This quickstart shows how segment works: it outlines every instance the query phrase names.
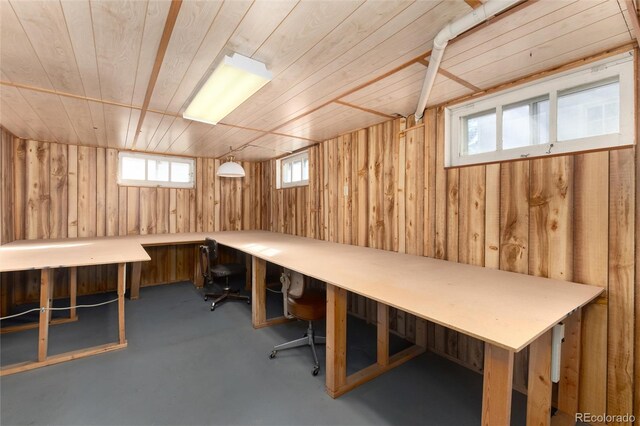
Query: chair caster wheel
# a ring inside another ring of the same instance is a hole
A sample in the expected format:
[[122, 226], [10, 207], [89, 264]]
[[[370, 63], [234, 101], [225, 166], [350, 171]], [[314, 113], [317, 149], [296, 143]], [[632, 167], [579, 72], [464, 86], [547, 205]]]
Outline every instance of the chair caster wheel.
[[249, 298], [247, 301], [248, 306], [249, 305], [251, 304], [251, 300]]
[[312, 374], [313, 376], [317, 376], [319, 372], [319, 367], [315, 367], [312, 372]]
[[207, 301], [208, 299], [208, 297], [206, 296], [204, 296], [204, 301]]
[[210, 310], [213, 311], [214, 311], [216, 306], [215, 307], [215, 303], [214, 302], [211, 306]]
[[270, 353], [269, 357], [270, 359], [274, 359], [276, 356], [277, 352], [278, 351], [274, 350]]

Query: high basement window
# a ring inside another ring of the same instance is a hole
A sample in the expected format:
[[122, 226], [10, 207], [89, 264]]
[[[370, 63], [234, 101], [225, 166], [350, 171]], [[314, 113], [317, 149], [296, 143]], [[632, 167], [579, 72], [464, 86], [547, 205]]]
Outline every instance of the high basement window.
[[309, 173], [309, 164], [308, 151], [305, 151], [277, 160], [277, 188], [283, 188], [308, 185]]
[[194, 160], [189, 158], [163, 156], [128, 152], [119, 152], [118, 184], [125, 186], [137, 186], [158, 187], [181, 188], [194, 188]]
[[445, 153], [445, 166], [461, 166], [608, 148], [634, 144], [634, 77], [632, 52], [599, 62], [544, 79], [528, 85], [479, 98], [445, 109], [445, 139], [447, 146]]

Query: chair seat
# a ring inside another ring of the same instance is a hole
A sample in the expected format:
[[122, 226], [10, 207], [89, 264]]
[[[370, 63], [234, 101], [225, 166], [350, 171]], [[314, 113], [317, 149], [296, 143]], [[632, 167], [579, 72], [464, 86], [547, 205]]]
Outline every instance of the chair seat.
[[326, 314], [326, 294], [324, 290], [320, 289], [308, 289], [298, 298], [288, 297], [288, 309], [289, 313], [300, 320], [309, 321], [315, 321], [323, 318]]
[[222, 278], [234, 275], [238, 275], [244, 273], [245, 269], [244, 265], [240, 264], [219, 264], [211, 266], [211, 273], [213, 277], [218, 278]]

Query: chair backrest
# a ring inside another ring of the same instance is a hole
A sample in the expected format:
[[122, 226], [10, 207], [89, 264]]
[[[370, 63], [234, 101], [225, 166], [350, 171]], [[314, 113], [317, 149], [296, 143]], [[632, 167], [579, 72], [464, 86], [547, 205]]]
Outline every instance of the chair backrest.
[[217, 260], [218, 256], [218, 244], [216, 240], [210, 238], [206, 238], [205, 241], [205, 245], [208, 247], [209, 251], [209, 257], [210, 261], [213, 262]]
[[203, 276], [205, 280], [209, 280], [212, 278], [211, 275], [210, 248], [206, 245], [199, 245], [200, 264], [201, 270]]
[[295, 299], [301, 297], [305, 291], [305, 280], [303, 275], [295, 271], [289, 271], [290, 275], [290, 285], [288, 291], [288, 296], [289, 296]]

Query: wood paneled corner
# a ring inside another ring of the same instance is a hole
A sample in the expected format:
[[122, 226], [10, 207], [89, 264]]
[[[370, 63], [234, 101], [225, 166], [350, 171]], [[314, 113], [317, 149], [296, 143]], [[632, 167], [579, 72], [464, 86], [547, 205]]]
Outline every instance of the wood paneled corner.
[[[261, 163], [264, 178], [261, 183], [264, 204], [262, 229], [344, 243], [446, 259], [452, 261], [606, 287], [607, 294], [585, 308], [582, 326], [579, 411], [617, 414], [632, 412], [637, 378], [637, 326], [637, 250], [634, 246], [638, 216], [636, 209], [638, 161], [635, 148], [449, 169], [443, 167], [444, 133], [442, 108], [426, 110], [424, 124], [406, 128], [405, 119], [397, 119], [335, 138], [309, 148], [310, 164], [309, 186], [275, 190], [275, 160]], [[477, 371], [483, 371], [483, 342], [433, 324], [428, 324], [428, 345], [431, 350]], [[395, 309], [389, 309], [390, 331], [412, 340], [415, 336], [415, 317]], [[347, 306], [352, 314], [376, 322], [376, 303], [350, 293]], [[526, 350], [516, 354], [514, 362], [514, 387], [522, 392], [527, 390], [528, 354]]]
[[[221, 161], [210, 158], [196, 158], [196, 186], [192, 189], [119, 186], [117, 182], [118, 150], [111, 148], [82, 146], [18, 139], [3, 129], [0, 161], [2, 180], [0, 196], [2, 211], [0, 223], [0, 242], [4, 243], [21, 239], [47, 239], [206, 231], [256, 229], [261, 227], [261, 198], [252, 183], [261, 170], [260, 163], [242, 162], [247, 177], [240, 179], [219, 178], [215, 175]], [[145, 264], [142, 273], [142, 285], [149, 285], [193, 279], [195, 252], [193, 246], [179, 247], [150, 248], [153, 258], [160, 262]], [[102, 292], [116, 287], [108, 267], [80, 268], [79, 275], [79, 294]], [[37, 300], [38, 281], [27, 273], [13, 275], [14, 282], [11, 303], [17, 304]], [[64, 297], [62, 293], [55, 293], [56, 297]]]

